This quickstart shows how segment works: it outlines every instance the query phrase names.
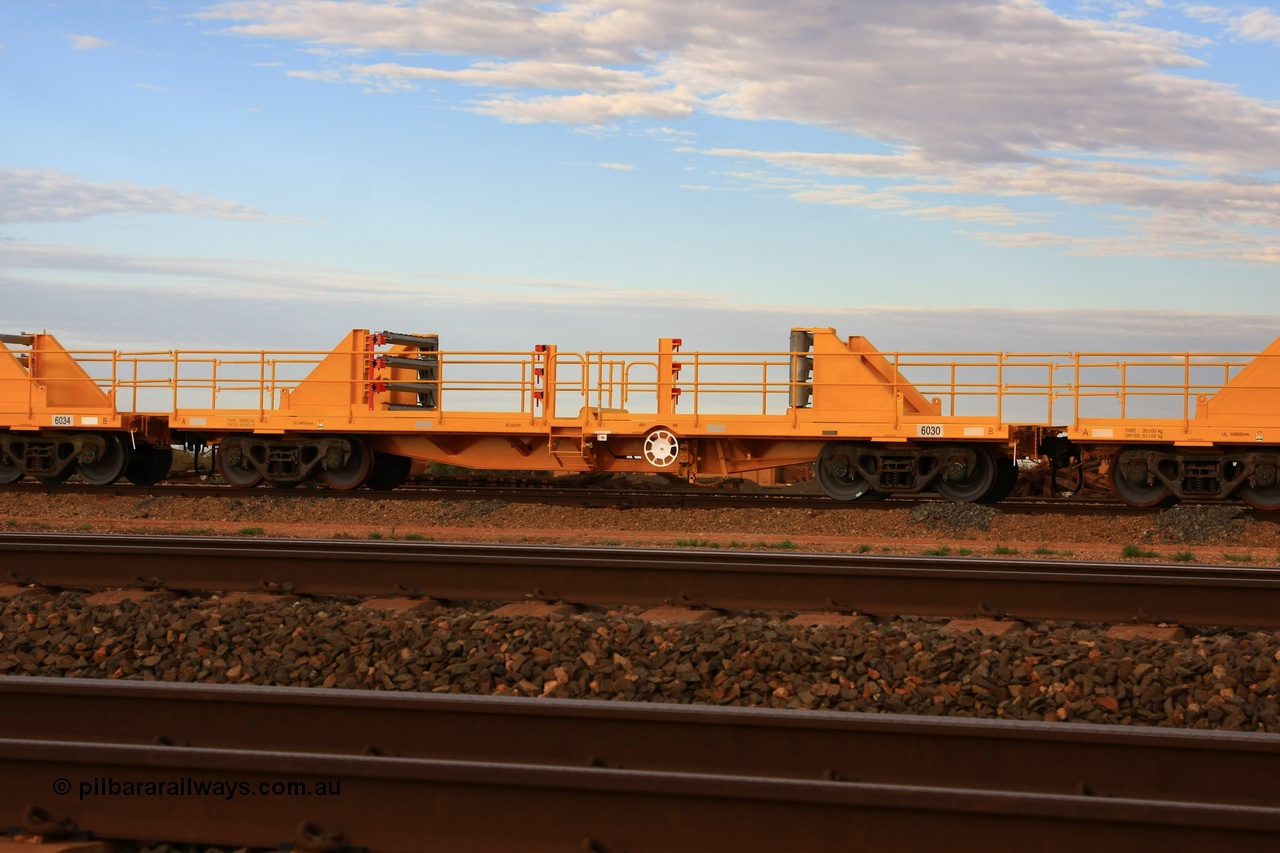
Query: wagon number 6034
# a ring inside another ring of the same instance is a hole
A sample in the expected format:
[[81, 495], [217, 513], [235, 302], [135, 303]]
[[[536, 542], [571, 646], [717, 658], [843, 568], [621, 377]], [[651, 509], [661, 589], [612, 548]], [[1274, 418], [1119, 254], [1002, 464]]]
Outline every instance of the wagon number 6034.
[[52, 415], [52, 425], [56, 427], [59, 426], [73, 426], [73, 415]]

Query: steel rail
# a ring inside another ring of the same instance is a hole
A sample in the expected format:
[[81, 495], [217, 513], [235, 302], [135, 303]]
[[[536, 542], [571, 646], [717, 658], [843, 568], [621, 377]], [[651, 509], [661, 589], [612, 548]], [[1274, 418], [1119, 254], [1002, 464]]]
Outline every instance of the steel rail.
[[[90, 495], [211, 497], [221, 499], [263, 497], [358, 501], [500, 501], [595, 508], [671, 508], [694, 509], [736, 508], [785, 508], [830, 511], [858, 511], [879, 512], [949, 502], [931, 495], [916, 497], [892, 497], [882, 501], [837, 501], [820, 494], [793, 494], [781, 492], [741, 492], [689, 489], [622, 490], [585, 487], [581, 488], [482, 486], [405, 486], [389, 491], [358, 490], [342, 491], [320, 487], [291, 490], [286, 493], [268, 488], [239, 489], [222, 486], [178, 484], [137, 486], [121, 483], [100, 487], [71, 482], [53, 486], [23, 482], [0, 486], [0, 492], [43, 494], [85, 494]], [[1055, 513], [1067, 515], [1146, 516], [1161, 511], [1157, 508], [1140, 508], [1105, 499], [1007, 498], [992, 506], [1005, 514], [1024, 515]], [[1194, 503], [1183, 501], [1183, 506], [1225, 506], [1240, 509], [1243, 515], [1260, 520], [1280, 521], [1277, 513], [1257, 511], [1241, 503], [1219, 502]]]
[[[84, 736], [61, 740], [7, 736], [0, 741], [0, 808], [11, 814], [41, 809], [51, 822], [68, 821], [99, 838], [159, 838], [182, 842], [273, 847], [301, 836], [319, 844], [309, 849], [341, 850], [343, 843], [369, 851], [494, 850], [695, 851], [853, 848], [924, 851], [963, 837], [989, 850], [1024, 850], [1032, 837], [1038, 850], [1114, 849], [1139, 845], [1272, 847], [1280, 838], [1280, 809], [1273, 803], [1202, 801], [993, 787], [983, 782], [992, 762], [980, 759], [956, 785], [931, 784], [926, 766], [908, 783], [840, 778], [802, 778], [717, 768], [654, 769], [583, 766], [528, 761], [519, 744], [507, 760], [337, 754], [329, 743], [307, 751], [108, 742]], [[622, 728], [605, 745], [631, 732], [647, 711], [660, 720], [647, 743], [653, 756], [671, 756], [681, 747], [667, 737], [668, 727], [705, 713], [707, 730], [730, 727], [736, 719], [760, 726], [748, 739], [736, 729], [741, 753], [784, 752], [811, 714], [621, 707]], [[957, 732], [954, 738], [988, 744], [1006, 729], [1018, 745], [1031, 751], [1048, 725], [997, 724]], [[1214, 741], [1231, 753], [1248, 754], [1245, 737], [1185, 736], [1183, 755]], [[1133, 730], [1114, 730], [1106, 766], [1124, 776], [1123, 762], [1137, 753], [1120, 745]], [[861, 771], [894, 773], [910, 754], [881, 762], [878, 755], [861, 756]], [[404, 726], [427, 742], [434, 715]], [[299, 692], [299, 703], [281, 706], [288, 719], [303, 711], [313, 691]], [[1268, 765], [1256, 764], [1264, 792], [1274, 775], [1275, 749]], [[614, 714], [610, 704], [578, 711], [605, 721]], [[561, 705], [588, 706], [592, 703], [536, 699], [554, 715]], [[502, 723], [531, 715], [530, 703], [518, 703]], [[459, 712], [476, 719], [482, 702], [470, 701]], [[203, 718], [232, 708], [211, 699]], [[1007, 746], [1002, 755], [1016, 763], [1019, 750]], [[1177, 774], [1165, 758], [1154, 769]], [[81, 715], [92, 715], [96, 704], [86, 700]], [[450, 732], [438, 730], [437, 750]], [[167, 701], [148, 704], [158, 714]]]
[[[957, 839], [975, 839], [985, 851], [1022, 851], [1033, 838], [1035, 849], [1049, 853], [1097, 849], [1271, 849], [1280, 838], [1280, 809], [848, 782], [436, 760], [0, 739], [0, 803], [29, 803], [100, 838], [164, 838], [172, 841], [276, 848], [299, 836], [346, 842], [297, 849], [383, 853], [522, 851], [762, 851], [824, 849], [935, 851]], [[325, 786], [326, 796], [269, 796], [273, 785]], [[77, 797], [84, 780], [121, 784], [120, 795]], [[238, 794], [183, 794], [218, 784], [234, 785]], [[59, 779], [73, 786], [64, 798], [52, 793]], [[168, 789], [176, 795], [152, 796], [145, 791]], [[141, 794], [123, 794], [130, 782]]]
[[90, 588], [147, 586], [180, 591], [284, 591], [312, 595], [417, 595], [446, 600], [543, 600], [588, 605], [686, 605], [728, 610], [836, 610], [880, 615], [953, 616], [975, 615], [1108, 622], [1144, 621], [1220, 627], [1275, 626], [1280, 616], [1280, 569], [1246, 567], [872, 555], [790, 554], [758, 552], [325, 540], [0, 534], [0, 549], [7, 571], [0, 580], [54, 587]]
[[496, 762], [819, 780], [827, 777], [868, 783], [1001, 790], [1268, 807], [1278, 807], [1273, 781], [1280, 772], [1280, 735], [859, 713], [388, 692], [3, 676], [0, 680], [0, 728], [8, 738], [57, 741], [72, 738], [98, 743], [164, 744], [187, 747]]

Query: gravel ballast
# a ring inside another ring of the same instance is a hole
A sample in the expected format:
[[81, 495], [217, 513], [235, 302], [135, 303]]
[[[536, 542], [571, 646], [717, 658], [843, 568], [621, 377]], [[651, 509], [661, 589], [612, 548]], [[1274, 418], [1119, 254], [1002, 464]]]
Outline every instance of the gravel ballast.
[[[0, 674], [439, 692], [882, 712], [1280, 732], [1280, 633], [1203, 630], [1179, 641], [1108, 637], [1105, 626], [1036, 623], [1003, 636], [948, 632], [940, 620], [903, 619], [842, 626], [790, 624], [790, 614], [753, 614], [671, 625], [644, 622], [638, 609], [592, 610], [577, 615], [500, 617], [481, 605], [429, 611], [380, 610], [353, 600], [260, 600], [237, 597], [91, 603], [77, 592], [0, 599]], [[781, 548], [818, 552], [933, 553], [1113, 560], [1125, 553], [1144, 560], [1275, 563], [1280, 552], [1280, 525], [1226, 508], [1186, 508], [1140, 516], [1021, 515], [984, 507], [932, 504], [900, 509], [723, 509], [583, 508], [489, 501], [378, 500], [273, 494], [266, 491], [204, 496], [0, 493], [0, 531], [363, 538], [717, 548]]]
[[568, 616], [499, 618], [485, 608], [450, 608], [427, 612], [377, 610], [354, 602], [185, 599], [91, 604], [75, 592], [52, 596], [22, 596], [6, 600], [0, 613], [0, 674], [414, 691], [877, 712], [1280, 732], [1280, 637], [1274, 632], [1207, 632], [1179, 642], [1108, 638], [1101, 627], [1041, 623], [1002, 637], [948, 633], [940, 620], [897, 620], [846, 626], [803, 627], [786, 622], [788, 615], [756, 614], [672, 625], [645, 623], [635, 610], [592, 611]]

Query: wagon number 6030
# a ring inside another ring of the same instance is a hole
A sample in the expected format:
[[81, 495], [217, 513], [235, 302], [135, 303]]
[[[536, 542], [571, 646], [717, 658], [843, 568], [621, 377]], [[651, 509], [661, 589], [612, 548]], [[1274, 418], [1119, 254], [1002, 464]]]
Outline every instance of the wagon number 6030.
[[934, 424], [918, 424], [917, 437], [942, 437], [943, 433], [943, 429], [942, 425]]

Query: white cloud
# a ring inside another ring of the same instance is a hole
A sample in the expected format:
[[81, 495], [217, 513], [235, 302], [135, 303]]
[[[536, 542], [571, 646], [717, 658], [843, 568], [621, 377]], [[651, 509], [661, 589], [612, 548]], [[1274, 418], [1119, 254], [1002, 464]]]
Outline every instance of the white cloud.
[[[494, 4], [457, 0], [435, 3], [327, 3], [287, 0], [277, 3], [231, 3], [214, 6], [205, 17], [252, 21], [232, 28], [234, 32], [364, 49], [390, 48], [450, 55], [501, 56], [451, 71], [393, 63], [350, 67], [341, 72], [354, 80], [452, 79], [469, 85], [575, 90], [623, 100], [638, 87], [681, 90], [680, 102], [747, 119], [783, 119], [819, 124], [965, 159], [1016, 159], [1036, 150], [1187, 146], [1225, 149], [1256, 158], [1258, 142], [1275, 142], [1274, 114], [1222, 86], [1158, 72], [1199, 64], [1180, 49], [1188, 40], [1179, 34], [1061, 17], [1026, 0], [973, 0], [940, 8], [924, 0], [882, 4], [833, 4], [812, 0], [783, 4], [689, 4], [676, 0], [636, 3]], [[554, 111], [527, 120], [574, 120]]]
[[[792, 190], [800, 201], [894, 209], [921, 216], [1015, 226], [1046, 217], [1045, 204], [1093, 208], [1120, 205], [1137, 217], [1127, 223], [1147, 237], [1180, 232], [1140, 224], [1141, 215], [1195, 223], [1210, 242], [1232, 257], [1267, 260], [1274, 254], [1254, 232], [1277, 228], [1277, 183], [1259, 178], [1280, 168], [1280, 106], [1247, 97], [1229, 85], [1179, 72], [1204, 64], [1188, 51], [1207, 42], [1186, 34], [1133, 23], [1158, 0], [1121, 0], [1110, 4], [1115, 22], [1060, 16], [1034, 0], [897, 0], [892, 3], [836, 3], [818, 0], [689, 3], [685, 0], [568, 0], [558, 3], [457, 0], [328, 3], [315, 0], [220, 3], [202, 14], [241, 34], [295, 41], [333, 51], [391, 50], [457, 57], [448, 69], [399, 61], [292, 70], [292, 76], [358, 84], [376, 91], [409, 90], [426, 81], [488, 88], [495, 93], [470, 102], [470, 109], [512, 123], [554, 122], [596, 128], [638, 118], [674, 121], [702, 112], [749, 121], [788, 121], [842, 132], [864, 150], [870, 142], [887, 154], [708, 151], [717, 156], [741, 156], [804, 175]], [[1189, 6], [1184, 14], [1227, 24], [1240, 39], [1277, 40], [1280, 18], [1266, 10], [1224, 13], [1219, 7]], [[1016, 212], [995, 199], [1014, 195], [1042, 208]], [[878, 179], [876, 185], [850, 186], [830, 178]], [[1156, 242], [1145, 239], [1111, 244], [1150, 250]]]
[[587, 89], [610, 92], [632, 92], [653, 90], [653, 82], [641, 72], [572, 63], [538, 61], [516, 62], [494, 62], [480, 61], [465, 69], [450, 70], [390, 63], [346, 66], [342, 71], [350, 81], [361, 83], [384, 81], [384, 85], [403, 86], [407, 81], [426, 80], [448, 80], [462, 85], [508, 88]]
[[1233, 33], [1249, 41], [1267, 41], [1280, 44], [1280, 15], [1265, 9], [1256, 9], [1232, 19], [1231, 28]]
[[70, 39], [75, 50], [84, 51], [92, 50], [98, 48], [110, 46], [112, 43], [89, 35], [68, 35], [67, 38]]
[[533, 123], [556, 122], [570, 124], [603, 125], [624, 119], [643, 117], [662, 119], [687, 118], [695, 112], [692, 106], [673, 95], [661, 93], [630, 93], [606, 95], [584, 93], [576, 95], [523, 98], [508, 96], [476, 102], [474, 111], [494, 116], [504, 121], [514, 123]]
[[[1173, 165], [1052, 158], [1029, 164], [967, 164], [930, 162], [917, 155], [851, 155], [753, 151], [742, 149], [707, 149], [707, 155], [737, 160], [760, 161], [795, 172], [789, 179], [770, 172], [735, 171], [728, 174], [752, 187], [782, 192], [801, 202], [864, 207], [917, 217], [1014, 226], [1048, 218], [1048, 212], [1016, 212], [1001, 204], [936, 203], [934, 196], [975, 199], [989, 196], [1029, 200], [1050, 199], [1074, 206], [1120, 206], [1132, 213], [1102, 220], [1130, 233], [1123, 237], [1085, 238], [1058, 236], [1042, 232], [1022, 235], [980, 234], [985, 242], [1006, 246], [1060, 246], [1095, 254], [1127, 254], [1222, 258], [1253, 263], [1271, 263], [1276, 257], [1275, 233], [1280, 232], [1280, 183], [1193, 171]], [[875, 180], [875, 188], [863, 183], [835, 183], [833, 179]]]
[[634, 171], [637, 167], [631, 164], [618, 163], [612, 162], [602, 162], [597, 165], [601, 168], [622, 171]]
[[93, 183], [55, 169], [12, 170], [0, 168], [0, 223], [72, 222], [103, 215], [176, 214], [238, 220], [276, 219], [252, 207], [184, 192], [168, 187], [145, 187], [124, 183]]
[[1181, 7], [1182, 12], [1189, 17], [1207, 23], [1226, 24], [1230, 33], [1244, 40], [1260, 42], [1269, 41], [1280, 43], [1280, 16], [1270, 10], [1258, 8], [1242, 14], [1236, 14], [1230, 9], [1219, 6], [1189, 5]]
[[[393, 275], [300, 264], [217, 257], [134, 255], [86, 246], [41, 243], [0, 238], [0, 269], [74, 270], [78, 272], [123, 273], [195, 280], [220, 279], [243, 282], [249, 292], [265, 286], [280, 292], [347, 293], [364, 296], [373, 291], [412, 294], [427, 288], [444, 290], [455, 286], [461, 291], [483, 288], [500, 288], [544, 292], [573, 292], [573, 298], [594, 292], [604, 299], [608, 288], [594, 283], [560, 279], [501, 277], [435, 272]], [[146, 282], [138, 282], [137, 287], [147, 287]], [[482, 302], [489, 297], [477, 296]]]
[[[1128, 310], [990, 308], [959, 305], [912, 307], [892, 305], [805, 305], [791, 298], [779, 303], [753, 303], [685, 289], [633, 291], [591, 281], [519, 279], [467, 276], [443, 272], [403, 275], [226, 257], [139, 256], [91, 248], [0, 240], [0, 297], [8, 306], [9, 330], [44, 328], [56, 317], [55, 332], [65, 344], [107, 347], [328, 348], [351, 326], [447, 333], [441, 343], [449, 349], [491, 349], [551, 342], [567, 350], [649, 350], [660, 336], [683, 332], [687, 351], [781, 351], [791, 326], [834, 326], [846, 334], [867, 335], [881, 350], [975, 351], [1256, 351], [1274, 339], [1280, 318], [1270, 315], [1163, 311], [1151, 308]], [[207, 318], [224, 313], [233, 304], [236, 323], [210, 323]], [[334, 306], [352, 320], [334, 329]], [[102, 316], [114, 317], [109, 335], [103, 335]], [[286, 313], [291, 322], [282, 327], [278, 318]], [[561, 330], [549, 340], [546, 329]]]

